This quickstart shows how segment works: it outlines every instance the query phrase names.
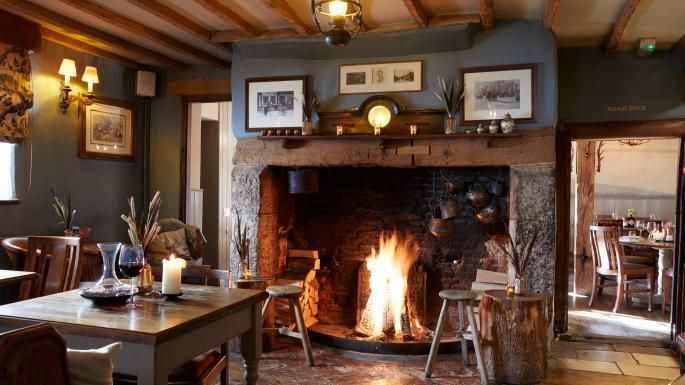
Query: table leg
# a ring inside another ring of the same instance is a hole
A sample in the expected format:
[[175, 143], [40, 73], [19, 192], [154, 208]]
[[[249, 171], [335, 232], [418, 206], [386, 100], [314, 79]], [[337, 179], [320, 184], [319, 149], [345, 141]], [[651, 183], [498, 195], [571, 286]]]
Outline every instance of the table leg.
[[224, 357], [225, 361], [225, 368], [221, 371], [220, 376], [220, 385], [226, 385], [228, 384], [229, 374], [229, 362], [228, 358], [229, 352], [228, 346], [230, 341], [225, 342], [227, 343], [222, 344], [220, 348], [221, 352], [221, 356]]
[[244, 379], [248, 385], [256, 385], [259, 377], [258, 372], [258, 364], [262, 348], [262, 325], [261, 310], [258, 304], [253, 304], [251, 311], [251, 329], [241, 335], [241, 354], [244, 360]]
[[139, 384], [162, 385], [167, 385], [168, 381], [168, 370], [159, 363], [155, 358], [154, 347], [145, 347], [141, 352], [138, 365], [137, 382]]
[[658, 272], [657, 276], [658, 284], [658, 288], [657, 293], [662, 296], [663, 290], [664, 288], [662, 280], [662, 274], [664, 270], [673, 267], [673, 249], [658, 249], [659, 256], [658, 261]]

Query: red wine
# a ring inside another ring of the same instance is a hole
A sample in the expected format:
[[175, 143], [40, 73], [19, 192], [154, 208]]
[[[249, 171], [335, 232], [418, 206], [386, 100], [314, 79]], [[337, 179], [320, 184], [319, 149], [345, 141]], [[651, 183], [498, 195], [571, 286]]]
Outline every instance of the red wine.
[[126, 277], [131, 278], [138, 276], [143, 267], [143, 263], [130, 262], [132, 263], [121, 263], [120, 262], [119, 267], [121, 271]]

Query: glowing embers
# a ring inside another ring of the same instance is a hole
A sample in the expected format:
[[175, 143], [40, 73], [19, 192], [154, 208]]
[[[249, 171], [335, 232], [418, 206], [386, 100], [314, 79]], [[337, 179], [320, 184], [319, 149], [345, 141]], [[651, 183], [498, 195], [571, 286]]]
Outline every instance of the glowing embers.
[[[371, 254], [366, 260], [366, 269], [370, 274], [368, 281], [368, 298], [362, 309], [359, 310], [358, 322], [354, 330], [359, 335], [376, 339], [389, 339], [403, 341], [409, 341], [421, 337], [425, 337], [428, 331], [421, 326], [415, 305], [425, 293], [425, 274], [415, 267], [418, 256], [418, 247], [410, 236], [401, 236], [394, 232], [388, 235], [381, 233], [378, 252], [374, 247]], [[363, 275], [360, 271], [360, 281], [364, 281]], [[360, 290], [360, 295], [364, 296], [364, 290]]]

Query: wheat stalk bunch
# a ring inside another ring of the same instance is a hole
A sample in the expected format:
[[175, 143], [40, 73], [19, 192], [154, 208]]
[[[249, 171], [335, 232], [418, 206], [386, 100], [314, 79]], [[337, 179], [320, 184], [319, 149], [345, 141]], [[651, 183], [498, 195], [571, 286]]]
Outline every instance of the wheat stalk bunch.
[[505, 235], [507, 240], [505, 245], [496, 240], [494, 236], [490, 236], [490, 239], [494, 241], [494, 243], [505, 255], [507, 259], [513, 266], [517, 276], [521, 276], [528, 265], [534, 244], [540, 231], [539, 227], [534, 229], [531, 237], [526, 244], [520, 243], [516, 244], [513, 239], [505, 222]]
[[464, 92], [459, 83], [459, 80], [454, 81], [450, 80], [449, 82], [439, 76], [437, 78], [437, 89], [434, 93], [434, 95], [440, 102], [445, 111], [449, 117], [453, 117], [456, 115], [459, 105], [464, 96]]
[[136, 245], [141, 244], [145, 250], [159, 232], [160, 228], [157, 222], [161, 205], [161, 193], [157, 191], [149, 204], [147, 213], [143, 212], [137, 224], [137, 214], [134, 196], [132, 196], [127, 200], [130, 210], [128, 215], [122, 214], [121, 218], [127, 223], [129, 227], [127, 231], [132, 244]]
[[63, 224], [66, 231], [67, 230], [71, 229], [72, 224], [77, 210], [71, 208], [71, 197], [69, 192], [66, 204], [58, 197], [53, 189], [51, 189], [52, 196], [54, 201], [52, 205], [59, 219], [58, 224]]
[[242, 220], [238, 211], [234, 208], [236, 215], [236, 224], [232, 238], [232, 242], [236, 248], [238, 254], [241, 262], [245, 263], [249, 263], [249, 251], [251, 242], [247, 235], [247, 225], [243, 226]]

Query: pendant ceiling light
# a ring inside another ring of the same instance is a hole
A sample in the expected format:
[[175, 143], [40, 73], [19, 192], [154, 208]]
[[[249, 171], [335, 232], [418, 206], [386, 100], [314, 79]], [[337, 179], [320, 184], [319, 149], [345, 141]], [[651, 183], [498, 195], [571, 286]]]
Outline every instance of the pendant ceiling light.
[[314, 23], [319, 31], [324, 35], [326, 44], [331, 46], [342, 47], [346, 46], [349, 42], [357, 36], [361, 29], [362, 23], [362, 7], [358, 0], [311, 0], [311, 10]]

